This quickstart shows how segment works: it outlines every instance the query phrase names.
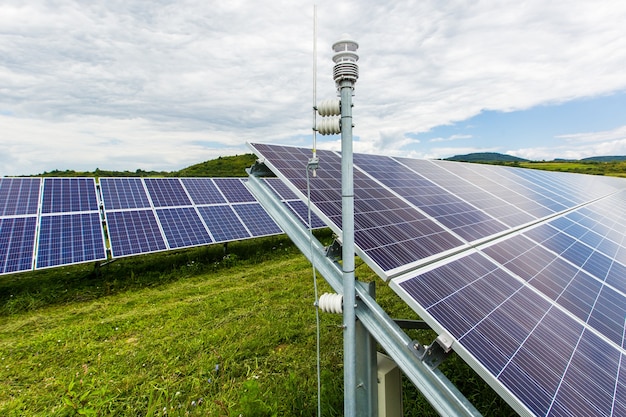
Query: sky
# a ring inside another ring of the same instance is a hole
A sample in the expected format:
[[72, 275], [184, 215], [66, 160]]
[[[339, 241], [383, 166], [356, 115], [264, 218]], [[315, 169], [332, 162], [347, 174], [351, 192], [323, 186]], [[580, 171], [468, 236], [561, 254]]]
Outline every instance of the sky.
[[[315, 3], [280, 0], [175, 0], [134, 1], [4, 0], [0, 3], [0, 176], [34, 174], [55, 170], [176, 170], [217, 157], [251, 152], [245, 142], [259, 142], [309, 147], [312, 142], [314, 3], [317, 11], [317, 101], [337, 97], [332, 74], [332, 44], [346, 34], [359, 43], [359, 77], [354, 90], [354, 150], [361, 152], [432, 159], [474, 152], [500, 152], [534, 160], [626, 154], [626, 2], [618, 0], [441, 1], [319, 0]], [[340, 136], [317, 136], [318, 148], [340, 149]]]

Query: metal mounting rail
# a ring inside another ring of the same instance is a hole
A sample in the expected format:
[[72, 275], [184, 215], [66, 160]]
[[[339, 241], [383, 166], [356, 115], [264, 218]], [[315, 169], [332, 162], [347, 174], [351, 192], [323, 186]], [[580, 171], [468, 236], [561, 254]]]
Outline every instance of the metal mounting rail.
[[[370, 294], [366, 284], [358, 282], [356, 286], [356, 316], [373, 338], [380, 344], [440, 415], [445, 416], [481, 416], [479, 412], [449, 380], [442, 372], [423, 361], [415, 353], [414, 342], [378, 304]], [[255, 170], [251, 170], [247, 186], [261, 204], [310, 262], [314, 262], [316, 268], [337, 293], [343, 293], [342, 267], [335, 261], [327, 257], [325, 248], [282, 203], [278, 197], [255, 174]], [[373, 401], [362, 396], [357, 396], [357, 410], [359, 416], [377, 416], [377, 411], [373, 405], [377, 403], [377, 399]], [[377, 396], [376, 382], [366, 378], [355, 382], [370, 396]], [[372, 361], [357, 358], [357, 366], [371, 366]], [[371, 375], [372, 369], [359, 369], [356, 375]]]

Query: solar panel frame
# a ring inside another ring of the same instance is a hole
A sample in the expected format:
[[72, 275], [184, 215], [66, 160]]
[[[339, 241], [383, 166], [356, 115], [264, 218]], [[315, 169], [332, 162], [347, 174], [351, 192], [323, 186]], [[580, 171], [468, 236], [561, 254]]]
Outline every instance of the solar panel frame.
[[45, 215], [40, 217], [35, 269], [39, 269], [103, 260], [107, 259], [104, 236], [101, 224], [100, 212], [89, 212], [49, 215]]
[[36, 243], [37, 216], [21, 216], [19, 217], [0, 217], [0, 275], [5, 274], [28, 271], [34, 269], [34, 258]]
[[38, 211], [41, 188], [41, 178], [18, 178], [2, 177], [0, 180], [0, 217], [13, 216], [37, 215]]
[[164, 251], [169, 249], [164, 236], [157, 219], [155, 211], [150, 208], [148, 209], [127, 210], [109, 211], [105, 212], [106, 221], [110, 245], [111, 255], [114, 258]]
[[198, 246], [214, 243], [205, 224], [194, 207], [184, 207], [180, 208], [160, 208], [156, 209], [157, 217], [162, 229], [170, 249]]
[[105, 210], [134, 209], [151, 207], [146, 188], [141, 178], [123, 178], [115, 177], [111, 178], [105, 177], [99, 179], [100, 190], [102, 195], [102, 199]]
[[68, 178], [61, 178], [45, 177], [43, 181], [41, 208], [42, 215], [59, 213], [86, 212], [99, 211], [99, 203], [95, 179], [91, 178], [74, 177]]
[[37, 222], [37, 240], [34, 258], [34, 268], [39, 269], [69, 265], [95, 261], [107, 260], [106, 245], [100, 210], [100, 202], [95, 179], [90, 177], [79, 177], [61, 178], [47, 177], [42, 179], [42, 187], [40, 207]]

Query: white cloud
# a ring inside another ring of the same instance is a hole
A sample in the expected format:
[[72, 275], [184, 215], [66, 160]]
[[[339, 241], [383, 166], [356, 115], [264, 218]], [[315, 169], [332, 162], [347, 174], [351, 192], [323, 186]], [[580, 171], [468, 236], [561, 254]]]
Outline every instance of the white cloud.
[[556, 137], [559, 139], [563, 139], [567, 142], [574, 143], [581, 143], [585, 144], [601, 142], [611, 142], [615, 141], [626, 140], [626, 125], [607, 131], [578, 133], [574, 134], [560, 135]]
[[[298, 144], [311, 134], [312, 7], [281, 0], [255, 2], [243, 0], [218, 3], [193, 0], [146, 2], [83, 2], [63, 0], [54, 3], [5, 0], [0, 6], [0, 124], [10, 126], [11, 138], [2, 134], [1, 146], [13, 155], [1, 157], [0, 174], [38, 173], [50, 167], [84, 169], [109, 166], [113, 169], [167, 169], [201, 161], [209, 155], [238, 152], [247, 140]], [[375, 153], [435, 155], [440, 151], [419, 144], [409, 136], [470, 117], [485, 109], [506, 111], [625, 90], [626, 42], [622, 23], [626, 20], [626, 3], [528, 1], [524, 3], [411, 1], [390, 2], [318, 1], [318, 98], [335, 97], [330, 46], [344, 31], [360, 42], [360, 76], [355, 89], [355, 149]], [[106, 137], [115, 137], [115, 145], [101, 145]], [[337, 138], [319, 138], [332, 144]], [[217, 144], [205, 149], [198, 143]]]
[[433, 143], [440, 142], [447, 142], [459, 140], [470, 139], [472, 138], [472, 135], [462, 134], [458, 134], [456, 135], [452, 135], [446, 138], [441, 137], [430, 139], [429, 142], [435, 142]]

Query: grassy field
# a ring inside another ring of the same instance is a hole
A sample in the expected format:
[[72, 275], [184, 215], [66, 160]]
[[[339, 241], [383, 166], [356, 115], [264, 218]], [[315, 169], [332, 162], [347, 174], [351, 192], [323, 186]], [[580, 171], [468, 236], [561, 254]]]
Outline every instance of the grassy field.
[[594, 175], [602, 175], [626, 178], [626, 162], [622, 161], [606, 162], [563, 161], [538, 161], [534, 162], [521, 162], [512, 165], [526, 168], [537, 169], [552, 171], [578, 173]]
[[[230, 243], [226, 258], [221, 245], [123, 259], [96, 269], [91, 264], [0, 277], [0, 416], [67, 416], [76, 415], [167, 416], [315, 416], [316, 409], [315, 315], [311, 267], [285, 236]], [[324, 416], [341, 416], [343, 406], [342, 335], [340, 315], [321, 315], [322, 410]], [[514, 415], [507, 405], [460, 360], [454, 356], [441, 367], [485, 415]], [[411, 384], [405, 381], [404, 398], [405, 416], [429, 416], [435, 414]], [[415, 318], [407, 306], [378, 280], [379, 303], [395, 317]], [[357, 277], [363, 280], [377, 279], [363, 264], [357, 268]], [[416, 331], [410, 336], [430, 343], [434, 334]], [[320, 292], [330, 291], [322, 278]]]

